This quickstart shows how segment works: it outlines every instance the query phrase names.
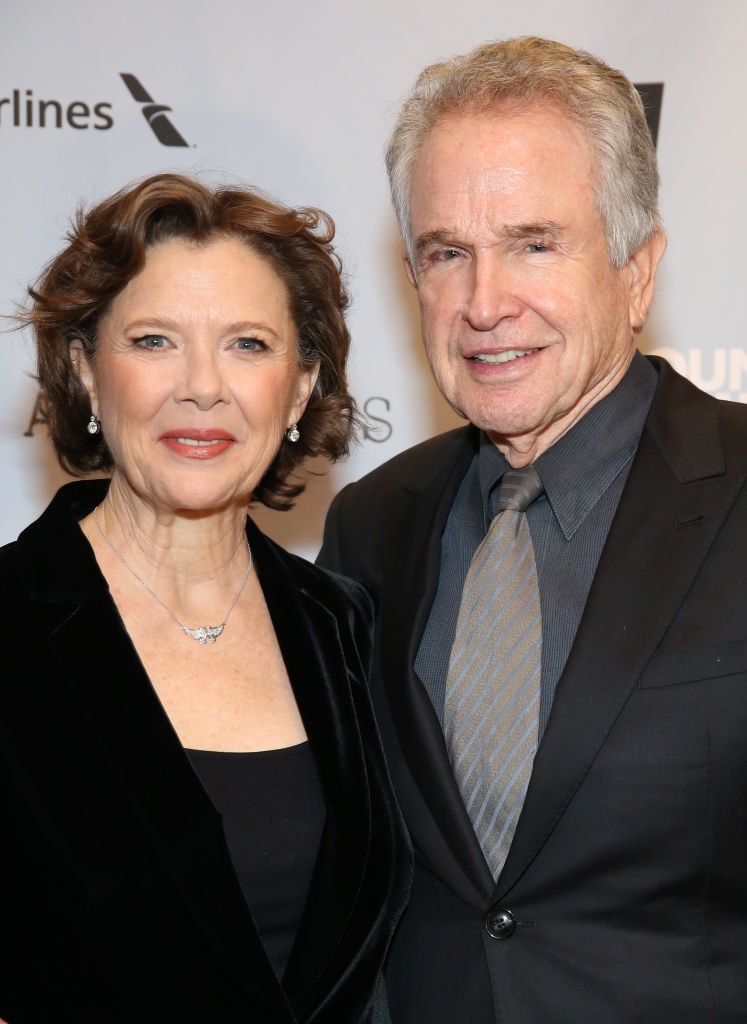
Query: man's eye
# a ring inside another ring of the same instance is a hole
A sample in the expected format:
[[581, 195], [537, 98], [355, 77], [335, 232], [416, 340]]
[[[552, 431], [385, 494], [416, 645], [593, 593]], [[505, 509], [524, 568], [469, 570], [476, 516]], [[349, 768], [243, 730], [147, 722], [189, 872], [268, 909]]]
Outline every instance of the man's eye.
[[150, 350], [160, 350], [166, 347], [166, 339], [162, 336], [153, 334], [149, 334], [135, 339], [134, 343], [139, 347]]
[[549, 251], [549, 247], [546, 243], [542, 242], [532, 242], [527, 244], [526, 248], [528, 252], [533, 253], [541, 253]]
[[430, 258], [434, 262], [451, 262], [461, 258], [461, 252], [455, 248], [445, 248], [434, 251]]
[[261, 339], [252, 337], [243, 337], [236, 340], [236, 347], [242, 351], [255, 351], [264, 350], [267, 346]]

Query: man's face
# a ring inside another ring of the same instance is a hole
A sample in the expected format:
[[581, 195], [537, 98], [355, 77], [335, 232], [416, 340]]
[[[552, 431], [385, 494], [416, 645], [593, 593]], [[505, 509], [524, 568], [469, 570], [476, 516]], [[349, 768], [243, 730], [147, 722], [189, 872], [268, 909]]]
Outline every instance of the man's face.
[[486, 432], [515, 466], [527, 464], [544, 451], [620, 381], [629, 364], [652, 297], [655, 268], [666, 243], [659, 233], [620, 269], [612, 268], [594, 195], [590, 148], [582, 130], [562, 113], [538, 106], [521, 113], [463, 115], [443, 120], [431, 132], [415, 160], [411, 188], [411, 229], [415, 258], [408, 271], [419, 296], [426, 351], [438, 385], [454, 409]]

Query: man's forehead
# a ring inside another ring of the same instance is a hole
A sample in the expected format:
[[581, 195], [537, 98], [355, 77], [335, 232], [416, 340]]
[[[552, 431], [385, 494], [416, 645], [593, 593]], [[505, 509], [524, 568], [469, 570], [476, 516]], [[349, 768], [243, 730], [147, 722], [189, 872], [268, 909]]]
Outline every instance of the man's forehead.
[[555, 137], [566, 136], [576, 144], [581, 144], [585, 150], [590, 151], [590, 142], [586, 129], [565, 110], [546, 102], [501, 105], [485, 108], [469, 108], [444, 113], [432, 126], [424, 138], [415, 159], [416, 163], [421, 153], [436, 146], [453, 146], [461, 148], [495, 137], [509, 141], [514, 136], [524, 136], [534, 131], [541, 133], [549, 132]]
[[494, 195], [504, 197], [510, 202], [512, 195], [524, 202], [535, 192], [540, 196], [547, 193], [577, 191], [576, 201], [593, 185], [593, 155], [582, 129], [565, 114], [544, 106], [527, 108], [519, 112], [467, 112], [446, 118], [436, 124], [416, 157], [411, 182], [411, 200], [414, 206], [460, 200], [466, 196], [472, 204], [489, 203]]

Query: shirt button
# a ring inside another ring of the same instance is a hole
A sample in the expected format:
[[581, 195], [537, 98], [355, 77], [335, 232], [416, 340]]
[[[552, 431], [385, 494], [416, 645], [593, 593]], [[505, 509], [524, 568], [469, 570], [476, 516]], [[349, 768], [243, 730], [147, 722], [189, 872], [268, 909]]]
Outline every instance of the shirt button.
[[487, 933], [494, 939], [500, 940], [509, 938], [514, 933], [516, 926], [516, 922], [512, 913], [506, 909], [502, 908], [493, 908], [485, 915], [484, 924]]

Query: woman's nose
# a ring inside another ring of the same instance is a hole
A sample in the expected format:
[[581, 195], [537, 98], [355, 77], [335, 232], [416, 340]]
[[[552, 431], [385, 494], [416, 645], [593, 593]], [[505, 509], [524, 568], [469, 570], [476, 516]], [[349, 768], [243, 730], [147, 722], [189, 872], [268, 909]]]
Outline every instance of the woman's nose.
[[208, 409], [219, 402], [227, 400], [227, 389], [221, 369], [219, 354], [213, 350], [194, 349], [185, 355], [184, 372], [177, 391], [177, 400], [194, 402], [200, 409]]

